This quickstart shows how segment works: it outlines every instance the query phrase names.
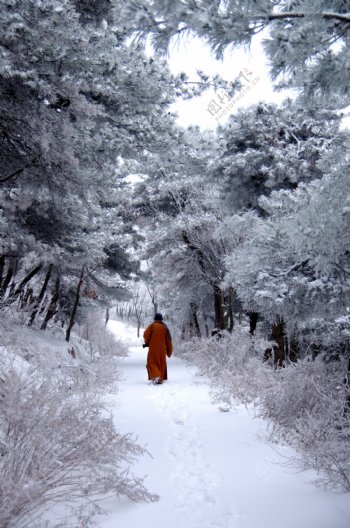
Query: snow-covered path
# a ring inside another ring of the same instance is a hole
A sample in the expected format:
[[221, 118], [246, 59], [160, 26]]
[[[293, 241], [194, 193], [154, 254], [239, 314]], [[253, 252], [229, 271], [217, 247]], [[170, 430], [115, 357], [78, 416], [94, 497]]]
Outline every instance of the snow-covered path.
[[188, 368], [180, 359], [172, 357], [168, 363], [169, 381], [160, 386], [149, 385], [146, 379], [145, 359], [147, 354], [142, 348], [140, 339], [135, 339], [135, 329], [129, 329], [127, 335], [123, 323], [110, 321], [110, 329], [129, 343], [130, 355], [122, 361], [123, 378], [115, 415], [118, 429], [122, 432], [136, 432], [140, 445], [145, 445], [153, 458], [146, 456], [132, 470], [138, 476], [147, 475], [146, 484], [150, 491], [160, 496], [159, 503], [141, 504], [111, 499], [106, 504], [109, 514], [99, 521], [102, 528], [337, 528], [350, 528], [350, 496], [321, 491], [311, 483], [312, 473], [292, 473], [283, 466], [284, 456], [291, 453], [287, 448], [279, 448], [277, 453], [265, 440], [266, 424], [242, 407], [233, 412], [220, 412], [218, 406], [211, 404], [206, 381], [196, 378], [194, 369]]

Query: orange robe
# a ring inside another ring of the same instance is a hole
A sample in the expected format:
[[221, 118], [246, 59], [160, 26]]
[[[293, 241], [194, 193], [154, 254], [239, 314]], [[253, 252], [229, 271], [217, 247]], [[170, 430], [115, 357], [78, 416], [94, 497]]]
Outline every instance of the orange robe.
[[160, 378], [160, 381], [167, 380], [167, 371], [166, 356], [171, 357], [173, 348], [172, 347], [172, 342], [170, 332], [166, 325], [162, 322], [156, 321], [146, 328], [143, 335], [145, 342], [149, 347], [146, 366], [149, 380]]

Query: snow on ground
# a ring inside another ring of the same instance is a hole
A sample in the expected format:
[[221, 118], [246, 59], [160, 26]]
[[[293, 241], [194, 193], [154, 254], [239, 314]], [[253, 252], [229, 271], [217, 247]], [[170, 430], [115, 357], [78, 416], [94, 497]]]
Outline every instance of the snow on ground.
[[173, 357], [168, 361], [168, 382], [158, 386], [150, 385], [146, 377], [146, 349], [142, 349], [142, 339], [136, 338], [136, 330], [116, 321], [109, 321], [109, 328], [117, 336], [127, 342], [130, 348], [130, 355], [121, 362], [123, 378], [120, 392], [114, 405], [117, 427], [122, 432], [136, 432], [139, 443], [146, 446], [151, 456], [144, 456], [132, 470], [139, 477], [147, 475], [145, 482], [150, 491], [160, 496], [159, 502], [149, 504], [113, 499], [103, 502], [109, 513], [99, 521], [103, 528], [226, 528], [350, 528], [350, 496], [316, 489], [312, 482], [313, 472], [296, 473], [285, 467], [285, 457], [294, 453], [285, 447], [272, 448], [266, 441], [266, 423], [254, 417], [252, 412], [241, 406], [234, 412], [221, 412], [218, 406], [211, 403], [206, 380], [195, 376], [195, 369], [190, 368], [180, 359]]

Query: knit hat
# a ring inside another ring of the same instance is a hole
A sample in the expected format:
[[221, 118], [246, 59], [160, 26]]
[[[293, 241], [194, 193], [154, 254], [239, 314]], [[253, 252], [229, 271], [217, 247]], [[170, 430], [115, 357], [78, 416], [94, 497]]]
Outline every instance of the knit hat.
[[154, 319], [156, 321], [162, 321], [163, 319], [163, 317], [161, 313], [156, 313]]

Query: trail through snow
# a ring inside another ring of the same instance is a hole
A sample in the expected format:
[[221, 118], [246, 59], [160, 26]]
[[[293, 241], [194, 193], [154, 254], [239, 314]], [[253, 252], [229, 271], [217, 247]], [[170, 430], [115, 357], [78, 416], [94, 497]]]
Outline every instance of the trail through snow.
[[266, 442], [266, 423], [241, 406], [232, 412], [221, 412], [218, 406], [211, 404], [207, 380], [195, 376], [195, 369], [187, 367], [183, 361], [175, 357], [168, 360], [169, 381], [159, 386], [149, 385], [146, 376], [146, 351], [142, 347], [142, 340], [136, 338], [136, 330], [116, 321], [109, 321], [109, 328], [128, 343], [130, 354], [121, 363], [123, 379], [120, 392], [114, 405], [117, 428], [122, 432], [135, 432], [141, 445], [145, 445], [151, 456], [144, 456], [132, 470], [139, 477], [147, 475], [145, 482], [150, 491], [160, 496], [159, 502], [149, 504], [110, 499], [103, 504], [109, 515], [98, 520], [102, 528], [327, 528], [350, 528], [350, 495], [327, 492], [316, 488], [312, 483], [313, 472], [295, 473], [286, 467], [286, 461], [293, 451], [281, 445], [274, 449]]

